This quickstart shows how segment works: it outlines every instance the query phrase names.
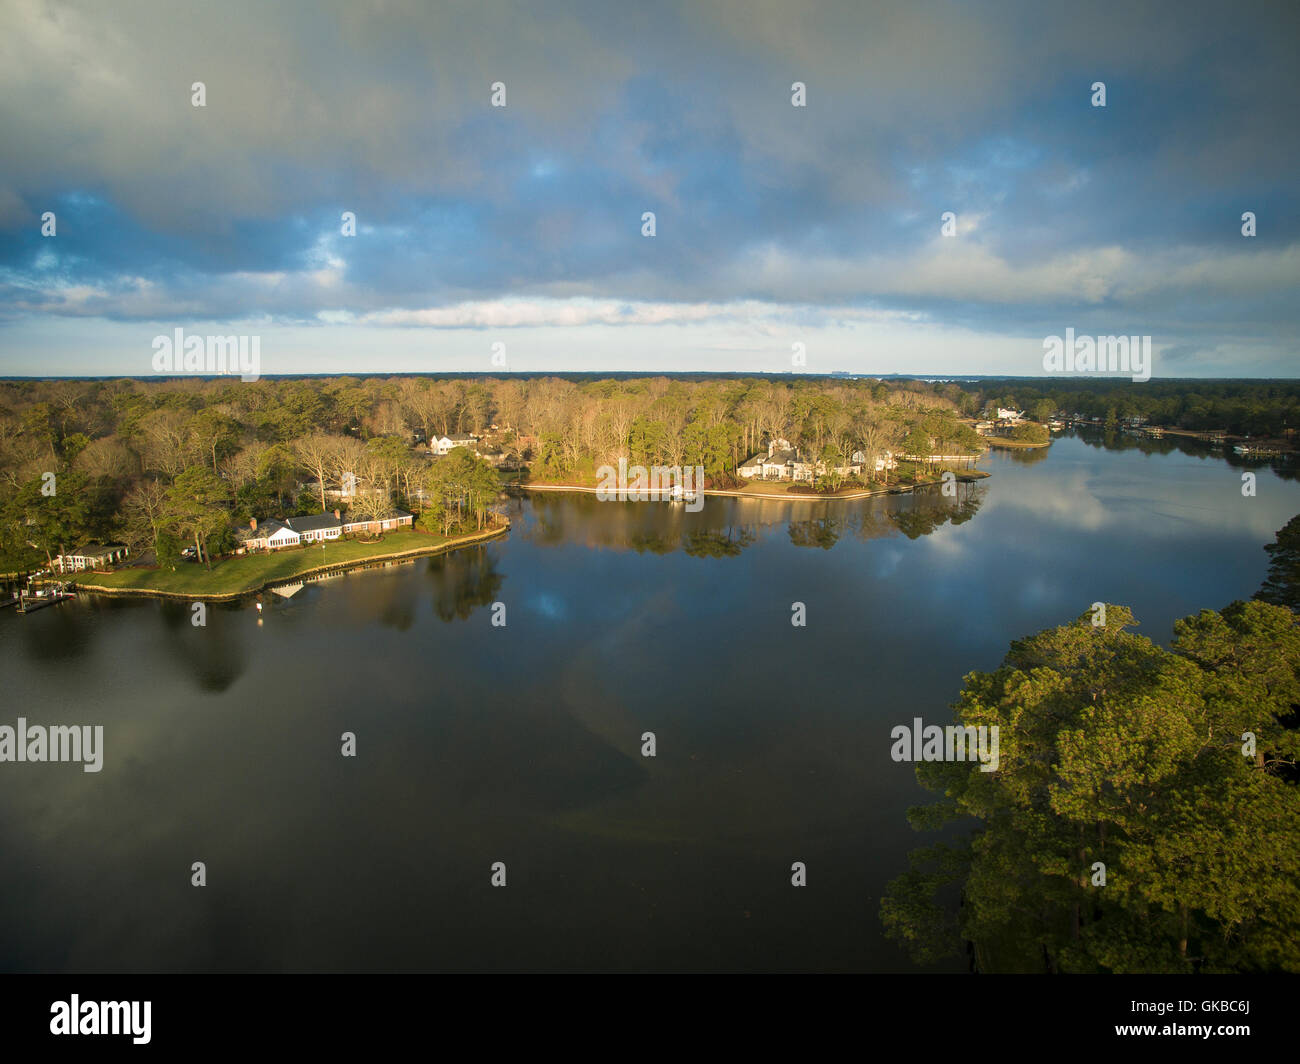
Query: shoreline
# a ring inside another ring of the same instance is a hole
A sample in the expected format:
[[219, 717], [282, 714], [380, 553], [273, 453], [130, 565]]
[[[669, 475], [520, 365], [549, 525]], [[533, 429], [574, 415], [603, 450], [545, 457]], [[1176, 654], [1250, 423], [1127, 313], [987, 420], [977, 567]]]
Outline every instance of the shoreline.
[[1053, 441], [1050, 439], [1041, 443], [1013, 440], [1009, 438], [993, 437], [985, 437], [990, 448], [997, 447], [1010, 450], [1020, 450], [1041, 449], [1050, 447]]
[[[759, 499], [792, 502], [850, 501], [889, 495], [909, 494], [920, 488], [934, 487], [943, 484], [941, 479], [910, 485], [866, 489], [845, 493], [822, 494], [776, 493], [711, 488], [701, 489], [699, 495], [707, 496]], [[531, 491], [575, 492], [593, 494], [600, 492], [601, 488], [582, 485], [529, 483], [519, 482], [506, 486]], [[979, 476], [968, 471], [956, 474], [957, 482], [972, 483], [986, 479], [993, 474], [986, 471], [975, 471]]]
[[490, 540], [509, 532], [511, 525], [507, 519], [503, 525], [428, 547], [422, 547], [315, 566], [289, 576], [273, 577], [256, 586], [233, 592], [183, 592], [152, 588], [120, 587], [83, 583], [76, 580], [68, 581], [78, 593], [101, 594], [111, 596], [139, 596], [195, 602], [200, 601], [227, 602], [262, 593], [270, 588], [328, 572], [343, 572], [380, 562], [436, 555]]

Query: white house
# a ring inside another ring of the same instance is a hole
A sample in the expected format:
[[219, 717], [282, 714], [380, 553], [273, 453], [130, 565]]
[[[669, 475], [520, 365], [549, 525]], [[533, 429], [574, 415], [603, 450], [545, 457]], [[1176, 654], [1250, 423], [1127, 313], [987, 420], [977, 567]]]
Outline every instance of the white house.
[[1015, 423], [1024, 419], [1024, 415], [1023, 411], [1019, 411], [1008, 408], [999, 407], [997, 413], [997, 418]]
[[282, 522], [272, 519], [259, 523], [257, 519], [251, 520], [249, 526], [235, 531], [241, 551], [270, 550], [335, 540], [346, 534], [364, 533], [375, 534], [413, 526], [413, 515], [403, 510], [393, 509], [383, 518], [367, 519], [359, 518], [342, 520], [339, 511], [289, 518]]
[[304, 544], [338, 539], [342, 533], [343, 529], [339, 511], [335, 510], [332, 514], [324, 512], [312, 515], [288, 518], [284, 523], [287, 528], [298, 534], [300, 542]]
[[298, 533], [281, 522], [271, 519], [260, 524], [255, 517], [247, 528], [241, 528], [236, 531], [236, 537], [241, 549], [248, 551], [259, 550], [270, 550], [299, 545], [300, 537]]
[[429, 447], [431, 452], [440, 456], [446, 456], [454, 447], [471, 446], [475, 441], [475, 437], [468, 434], [453, 434], [441, 436], [430, 441]]
[[895, 471], [898, 467], [898, 460], [892, 451], [887, 450], [876, 457], [874, 465], [875, 472]]
[[[796, 482], [810, 482], [827, 472], [827, 465], [820, 460], [813, 462], [803, 457], [797, 448], [791, 446], [787, 440], [776, 438], [769, 442], [767, 453], [757, 453], [738, 466], [738, 475], [744, 479], [760, 478], [771, 480], [788, 480]], [[867, 461], [866, 456], [861, 450], [852, 454], [850, 461], [836, 468], [835, 472], [842, 476], [860, 474]], [[889, 452], [885, 452], [887, 458], [877, 458], [876, 471], [881, 472], [889, 462], [888, 469], [897, 468]]]
[[100, 569], [124, 559], [129, 553], [128, 547], [122, 543], [88, 544], [70, 553], [57, 555], [54, 561], [54, 567], [61, 573], [78, 571]]

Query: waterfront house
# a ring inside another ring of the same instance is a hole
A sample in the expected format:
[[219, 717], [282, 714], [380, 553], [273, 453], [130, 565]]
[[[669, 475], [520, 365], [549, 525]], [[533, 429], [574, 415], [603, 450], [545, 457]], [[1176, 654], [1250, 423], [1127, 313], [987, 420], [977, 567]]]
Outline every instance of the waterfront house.
[[799, 452], [792, 448], [776, 448], [775, 442], [770, 447], [768, 456], [763, 459], [761, 469], [763, 478], [777, 480], [794, 480], [793, 469]]
[[249, 526], [238, 529], [235, 534], [239, 544], [238, 553], [249, 551], [270, 550], [335, 540], [342, 536], [361, 533], [373, 535], [413, 526], [413, 515], [401, 509], [391, 509], [384, 516], [376, 518], [357, 518], [342, 519], [339, 511], [289, 518], [282, 521], [271, 519], [260, 522], [256, 519], [251, 520]]
[[338, 539], [342, 533], [343, 527], [339, 511], [335, 510], [332, 514], [325, 512], [319, 514], [289, 518], [284, 521], [285, 526], [298, 535], [301, 543], [306, 544]]
[[391, 509], [385, 517], [364, 519], [360, 518], [345, 520], [342, 525], [343, 534], [354, 534], [358, 533], [373, 534], [379, 534], [384, 532], [413, 527], [413, 514], [400, 509]]
[[67, 554], [59, 554], [54, 561], [54, 566], [61, 573], [100, 569], [123, 560], [129, 553], [129, 547], [120, 543], [96, 544], [91, 543]]
[[240, 551], [271, 550], [298, 545], [300, 538], [298, 533], [276, 520], [269, 519], [261, 523], [255, 518], [250, 521], [249, 527], [237, 529], [235, 535]]
[[[828, 468], [823, 461], [810, 461], [785, 439], [775, 438], [769, 442], [766, 455], [760, 452], [743, 462], [737, 469], [738, 475], [744, 479], [786, 480], [794, 482], [812, 482], [816, 476], [824, 475]], [[854, 453], [850, 461], [836, 468], [835, 472], [842, 476], [861, 473], [867, 459], [863, 452], [859, 451]], [[882, 459], [877, 459], [877, 472], [883, 469]]]
[[476, 438], [469, 434], [452, 434], [441, 436], [430, 442], [429, 448], [431, 453], [441, 456], [445, 456], [455, 447], [469, 447], [475, 442]]

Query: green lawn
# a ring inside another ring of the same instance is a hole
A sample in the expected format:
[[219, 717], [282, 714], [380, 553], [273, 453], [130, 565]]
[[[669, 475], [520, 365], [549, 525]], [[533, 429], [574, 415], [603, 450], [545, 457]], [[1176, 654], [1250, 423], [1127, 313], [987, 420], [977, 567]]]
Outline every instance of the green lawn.
[[291, 579], [313, 569], [410, 551], [431, 550], [456, 542], [455, 538], [413, 531], [388, 532], [378, 541], [342, 540], [269, 553], [235, 557], [214, 563], [210, 572], [203, 564], [178, 560], [174, 568], [142, 569], [124, 569], [105, 574], [79, 573], [75, 578], [78, 585], [163, 592], [186, 596], [234, 595], [254, 591], [269, 583]]

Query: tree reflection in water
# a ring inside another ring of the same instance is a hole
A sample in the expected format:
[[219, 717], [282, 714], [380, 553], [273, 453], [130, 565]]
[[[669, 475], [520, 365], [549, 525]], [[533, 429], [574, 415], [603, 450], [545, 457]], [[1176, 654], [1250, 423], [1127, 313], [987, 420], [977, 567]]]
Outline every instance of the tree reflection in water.
[[495, 560], [488, 545], [476, 546], [429, 558], [427, 574], [434, 587], [434, 610], [442, 621], [467, 620], [478, 607], [489, 605], [497, 600], [504, 578], [498, 571]]

